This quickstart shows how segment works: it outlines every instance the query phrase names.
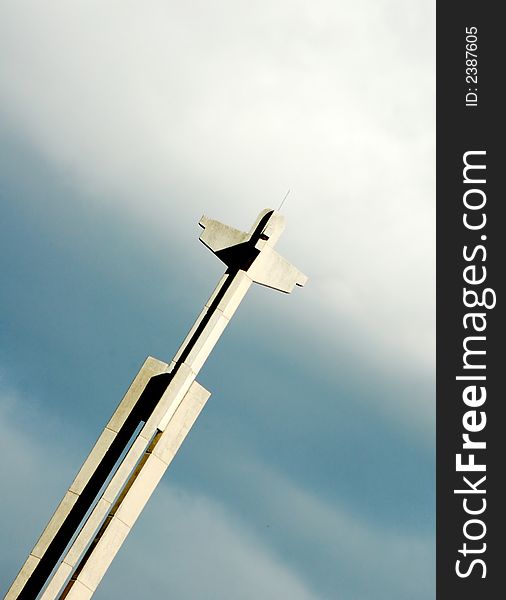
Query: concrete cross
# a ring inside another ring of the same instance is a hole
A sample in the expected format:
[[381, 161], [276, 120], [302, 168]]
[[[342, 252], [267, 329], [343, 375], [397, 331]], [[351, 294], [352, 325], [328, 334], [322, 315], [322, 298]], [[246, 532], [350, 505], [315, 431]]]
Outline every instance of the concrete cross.
[[91, 598], [106, 571], [179, 448], [210, 395], [196, 380], [197, 375], [252, 283], [257, 283], [288, 293], [297, 285], [303, 286], [308, 278], [273, 250], [284, 228], [284, 218], [276, 211], [265, 209], [259, 215], [249, 232], [243, 232], [203, 216], [199, 223], [204, 230], [199, 239], [227, 265], [227, 269], [170, 364], [148, 357], [106, 426], [7, 593], [5, 600], [48, 600], [63, 599], [82, 600]]

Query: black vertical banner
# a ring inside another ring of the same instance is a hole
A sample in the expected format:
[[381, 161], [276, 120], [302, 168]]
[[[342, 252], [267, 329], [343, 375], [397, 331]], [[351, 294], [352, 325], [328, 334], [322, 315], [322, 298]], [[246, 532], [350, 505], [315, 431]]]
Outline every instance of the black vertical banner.
[[506, 251], [505, 213], [506, 199], [504, 189], [504, 102], [502, 98], [504, 63], [504, 24], [499, 14], [501, 5], [490, 1], [439, 2], [437, 6], [437, 482], [437, 599], [483, 600], [503, 598], [506, 578], [505, 529], [506, 499], [501, 489], [506, 481], [506, 399], [501, 377], [506, 375], [506, 357], [502, 337], [506, 335], [504, 312], [504, 287]]

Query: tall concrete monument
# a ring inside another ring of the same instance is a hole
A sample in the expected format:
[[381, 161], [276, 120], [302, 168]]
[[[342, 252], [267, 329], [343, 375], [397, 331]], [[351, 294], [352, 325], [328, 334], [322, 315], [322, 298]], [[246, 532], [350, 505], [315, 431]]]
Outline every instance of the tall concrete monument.
[[258, 283], [290, 294], [295, 285], [303, 286], [308, 278], [275, 251], [274, 247], [284, 228], [284, 218], [276, 211], [265, 209], [259, 215], [249, 232], [245, 233], [203, 216], [199, 224], [204, 230], [199, 239], [226, 264], [227, 269], [170, 364], [148, 357], [98, 439], [7, 593], [6, 600], [64, 599], [82, 600], [91, 598], [109, 566], [211, 394], [196, 381], [197, 375], [252, 283]]

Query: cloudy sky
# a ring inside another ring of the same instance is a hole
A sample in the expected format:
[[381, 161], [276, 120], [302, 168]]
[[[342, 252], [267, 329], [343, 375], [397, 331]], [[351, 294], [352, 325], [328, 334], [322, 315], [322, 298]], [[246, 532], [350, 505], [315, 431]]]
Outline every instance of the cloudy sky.
[[367, 0], [147, 1], [117, 0], [3, 0], [0, 10], [0, 333], [0, 432], [2, 487], [0, 585], [7, 588], [146, 354], [169, 362], [224, 268], [197, 240], [201, 213], [247, 230], [261, 208], [278, 206], [287, 190], [291, 190], [283, 209], [288, 224], [278, 250], [310, 277], [308, 285], [289, 296], [253, 287], [198, 378], [213, 396], [94, 597], [101, 600], [175, 597], [190, 600], [335, 600], [426, 600], [434, 597], [434, 461], [435, 231], [434, 2], [427, 0]]

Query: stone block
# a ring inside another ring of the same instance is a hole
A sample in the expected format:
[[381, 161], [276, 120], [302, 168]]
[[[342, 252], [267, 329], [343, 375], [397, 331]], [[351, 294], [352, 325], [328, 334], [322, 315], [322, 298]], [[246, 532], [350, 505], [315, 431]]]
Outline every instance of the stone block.
[[179, 365], [175, 374], [151, 415], [139, 434], [150, 442], [157, 429], [163, 430], [195, 379], [195, 373], [188, 366], [184, 364]]
[[130, 527], [132, 527], [160, 480], [167, 468], [167, 464], [153, 454], [149, 454], [147, 459], [125, 497], [114, 515], [114, 519], [118, 519]]
[[62, 589], [72, 572], [72, 567], [64, 563], [61, 563], [56, 571], [53, 575], [48, 585], [41, 596], [40, 595], [40, 600], [56, 600], [59, 596]]
[[96, 505], [83, 526], [64, 558], [62, 563], [72, 568], [76, 566], [79, 560], [89, 545], [95, 537], [102, 523], [107, 516], [111, 507], [111, 503], [103, 498], [101, 498]]
[[211, 317], [205, 328], [194, 344], [184, 362], [196, 375], [199, 372], [204, 363], [227, 325], [229, 321], [220, 311], [216, 311]]
[[31, 554], [39, 558], [43, 556], [54, 537], [60, 528], [63, 522], [74, 505], [78, 498], [77, 494], [69, 490], [66, 493], [32, 551]]
[[30, 554], [25, 562], [11, 586], [7, 592], [4, 600], [17, 600], [19, 594], [40, 560], [41, 559]]
[[158, 375], [166, 371], [168, 367], [167, 363], [158, 360], [150, 356], [148, 356], [114, 413], [107, 425], [109, 429], [118, 432], [142, 393], [151, 377]]
[[198, 382], [194, 381], [186, 395], [169, 422], [158, 442], [153, 450], [153, 454], [161, 459], [167, 466], [171, 462], [202, 409], [210, 396], [210, 392], [203, 387]]
[[117, 496], [129, 478], [139, 460], [143, 455], [148, 446], [148, 442], [145, 438], [138, 436], [123, 459], [106, 488], [103, 494], [103, 498], [111, 504], [114, 503]]
[[[94, 592], [116, 554], [129, 533], [130, 529], [125, 523], [116, 518], [112, 518], [110, 522], [78, 576], [76, 580]], [[73, 596], [69, 594], [66, 598], [82, 598], [77, 595]]]
[[102, 432], [88, 456], [84, 462], [69, 489], [76, 494], [81, 494], [87, 484], [117, 435], [117, 433], [106, 427]]
[[95, 590], [92, 590], [85, 585], [79, 581], [75, 581], [72, 587], [64, 600], [89, 600], [92, 596]]

